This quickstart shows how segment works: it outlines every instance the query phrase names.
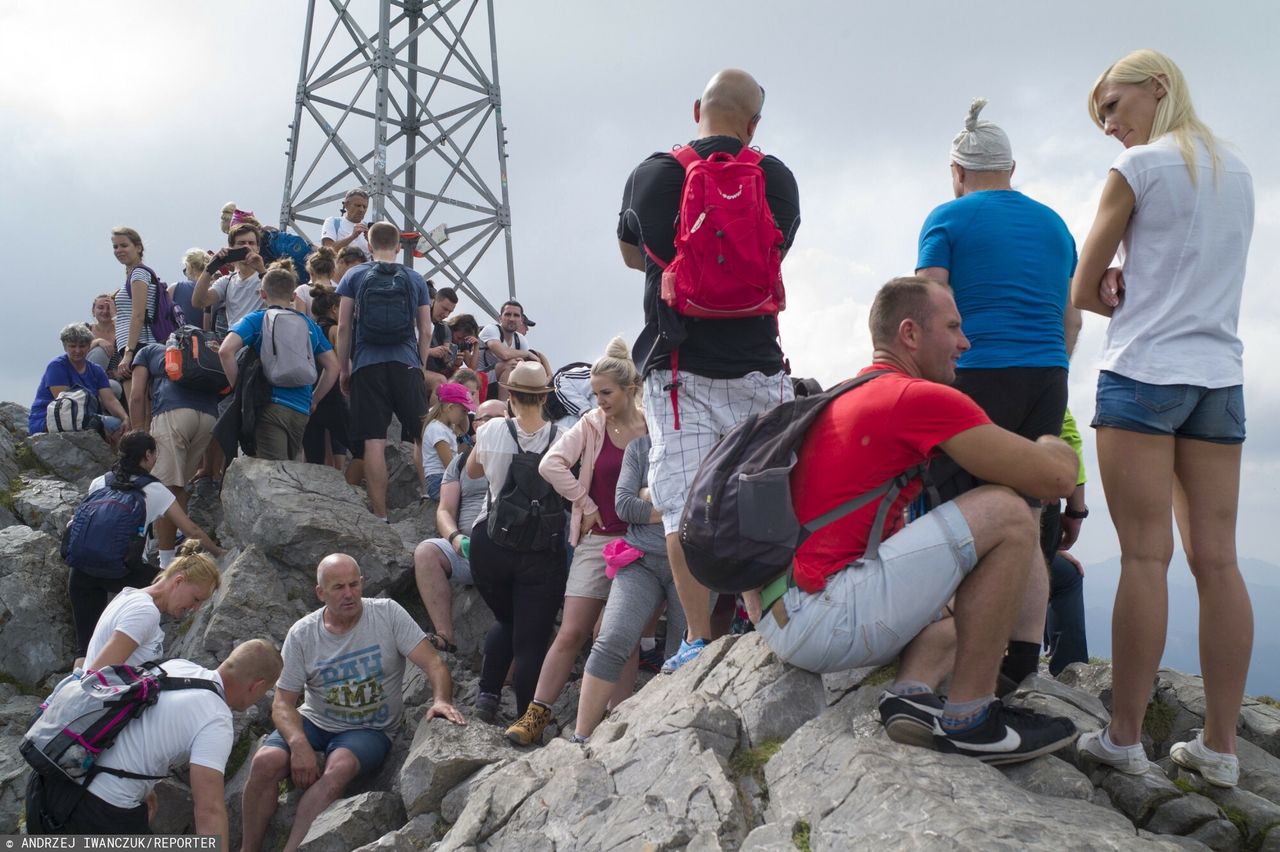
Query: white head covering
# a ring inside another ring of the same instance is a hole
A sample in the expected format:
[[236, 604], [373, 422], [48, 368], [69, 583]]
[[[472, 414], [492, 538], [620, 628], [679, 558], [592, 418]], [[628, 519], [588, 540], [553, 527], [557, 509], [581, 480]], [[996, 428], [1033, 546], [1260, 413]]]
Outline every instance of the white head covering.
[[978, 115], [987, 102], [986, 98], [975, 98], [971, 104], [964, 128], [953, 140], [951, 151], [951, 160], [964, 168], [976, 171], [1006, 171], [1014, 168], [1010, 142], [1005, 132], [992, 122], [978, 120]]

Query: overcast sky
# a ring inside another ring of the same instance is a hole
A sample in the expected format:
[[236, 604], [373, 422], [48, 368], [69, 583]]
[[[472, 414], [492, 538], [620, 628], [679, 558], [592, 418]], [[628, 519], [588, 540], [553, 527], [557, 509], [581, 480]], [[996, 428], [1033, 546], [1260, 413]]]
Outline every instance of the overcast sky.
[[[1280, 3], [1234, 3], [1229, 16], [1190, 1], [1160, 4], [990, 2], [971, 7], [940, 3], [761, 2], [643, 3], [567, 0], [553, 4], [499, 0], [496, 13], [518, 295], [538, 324], [531, 341], [556, 363], [594, 359], [614, 333], [632, 339], [640, 327], [642, 276], [621, 266], [614, 236], [622, 182], [637, 160], [692, 136], [691, 103], [715, 69], [737, 65], [754, 73], [769, 95], [755, 143], [785, 160], [798, 177], [803, 223], [783, 270], [789, 293], [782, 340], [797, 373], [835, 383], [868, 362], [867, 307], [881, 282], [914, 269], [917, 232], [926, 213], [949, 197], [948, 150], [973, 96], [991, 100], [983, 116], [1003, 126], [1013, 141], [1017, 188], [1055, 208], [1082, 242], [1108, 167], [1122, 148], [1093, 127], [1084, 108], [1093, 79], [1112, 61], [1138, 46], [1164, 50], [1183, 67], [1201, 118], [1237, 148], [1253, 172], [1258, 210], [1242, 312], [1248, 420], [1240, 525], [1241, 554], [1272, 561], [1280, 453], [1280, 373], [1270, 367], [1280, 347], [1280, 295], [1266, 275], [1280, 265], [1280, 169], [1273, 154], [1280, 125], [1272, 92], [1280, 78], [1274, 35], [1280, 31]], [[43, 365], [60, 351], [56, 333], [64, 323], [86, 318], [93, 295], [118, 288], [123, 273], [109, 250], [109, 228], [126, 223], [143, 233], [149, 263], [172, 282], [186, 247], [219, 245], [218, 209], [231, 199], [273, 224], [278, 218], [306, 7], [301, 1], [199, 3], [0, 3], [0, 231], [10, 235], [10, 294], [3, 321], [0, 397], [29, 404]], [[1089, 316], [1072, 366], [1071, 407], [1085, 425], [1091, 417], [1104, 319]], [[1088, 564], [1118, 553], [1097, 477], [1092, 430], [1085, 429], [1092, 515], [1076, 550]], [[501, 301], [506, 286], [488, 263], [481, 290]], [[368, 29], [376, 29], [376, 4], [354, 0], [352, 7], [368, 7]], [[479, 30], [474, 49], [486, 62], [487, 40]], [[476, 156], [482, 169], [495, 158], [492, 145]]]

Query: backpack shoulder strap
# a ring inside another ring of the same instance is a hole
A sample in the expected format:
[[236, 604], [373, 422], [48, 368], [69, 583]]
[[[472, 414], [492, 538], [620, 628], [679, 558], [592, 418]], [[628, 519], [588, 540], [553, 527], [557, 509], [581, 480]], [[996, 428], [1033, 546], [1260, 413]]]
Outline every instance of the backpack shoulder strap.
[[762, 161], [764, 157], [763, 153], [758, 149], [744, 144], [737, 155], [736, 160], [741, 163], [745, 163], [755, 165], [759, 165]]
[[696, 164], [704, 160], [691, 145], [675, 145], [672, 150], [671, 155], [680, 163], [687, 173]]
[[527, 451], [520, 445], [514, 422], [514, 417], [504, 418], [504, 422], [516, 448], [516, 454], [521, 454]]

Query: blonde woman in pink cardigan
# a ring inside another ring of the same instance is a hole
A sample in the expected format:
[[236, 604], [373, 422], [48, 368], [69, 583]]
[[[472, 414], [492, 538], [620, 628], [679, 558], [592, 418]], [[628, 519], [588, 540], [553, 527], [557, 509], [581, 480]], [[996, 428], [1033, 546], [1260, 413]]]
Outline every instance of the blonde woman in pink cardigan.
[[[535, 694], [524, 715], [506, 730], [509, 741], [522, 746], [539, 744], [552, 717], [550, 708], [563, 689], [577, 655], [587, 642], [607, 600], [611, 580], [605, 574], [604, 546], [626, 533], [628, 524], [616, 516], [615, 493], [626, 445], [646, 432], [644, 415], [638, 404], [642, 380], [630, 356], [629, 346], [617, 336], [591, 368], [591, 386], [596, 395], [597, 407], [589, 411], [552, 446], [539, 465], [539, 472], [572, 506], [570, 542], [575, 548], [566, 589], [562, 623], [541, 670]], [[622, 678], [618, 681], [629, 689], [633, 679]], [[576, 477], [572, 469], [576, 464], [580, 467]]]

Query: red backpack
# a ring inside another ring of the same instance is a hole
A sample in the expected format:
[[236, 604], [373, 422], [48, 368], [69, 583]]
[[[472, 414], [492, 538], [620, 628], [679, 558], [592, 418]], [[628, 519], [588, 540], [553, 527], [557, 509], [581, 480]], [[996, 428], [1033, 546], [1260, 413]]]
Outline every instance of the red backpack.
[[662, 268], [661, 298], [681, 316], [724, 319], [774, 315], [785, 308], [785, 293], [780, 270], [783, 235], [776, 224], [766, 198], [764, 173], [760, 165], [764, 155], [745, 144], [736, 156], [717, 151], [704, 160], [692, 146], [676, 146], [671, 153], [685, 169], [675, 244], [676, 255], [668, 266], [653, 258]]
[[[665, 303], [681, 316], [722, 319], [775, 316], [785, 308], [785, 293], [781, 273], [781, 247], [784, 240], [767, 203], [761, 152], [744, 144], [736, 156], [718, 151], [703, 159], [692, 146], [675, 145], [671, 154], [685, 169], [675, 240], [676, 255], [668, 265], [650, 251], [649, 256], [663, 270], [660, 294]], [[672, 381], [670, 387], [675, 429], [680, 430], [678, 348], [671, 352]]]

